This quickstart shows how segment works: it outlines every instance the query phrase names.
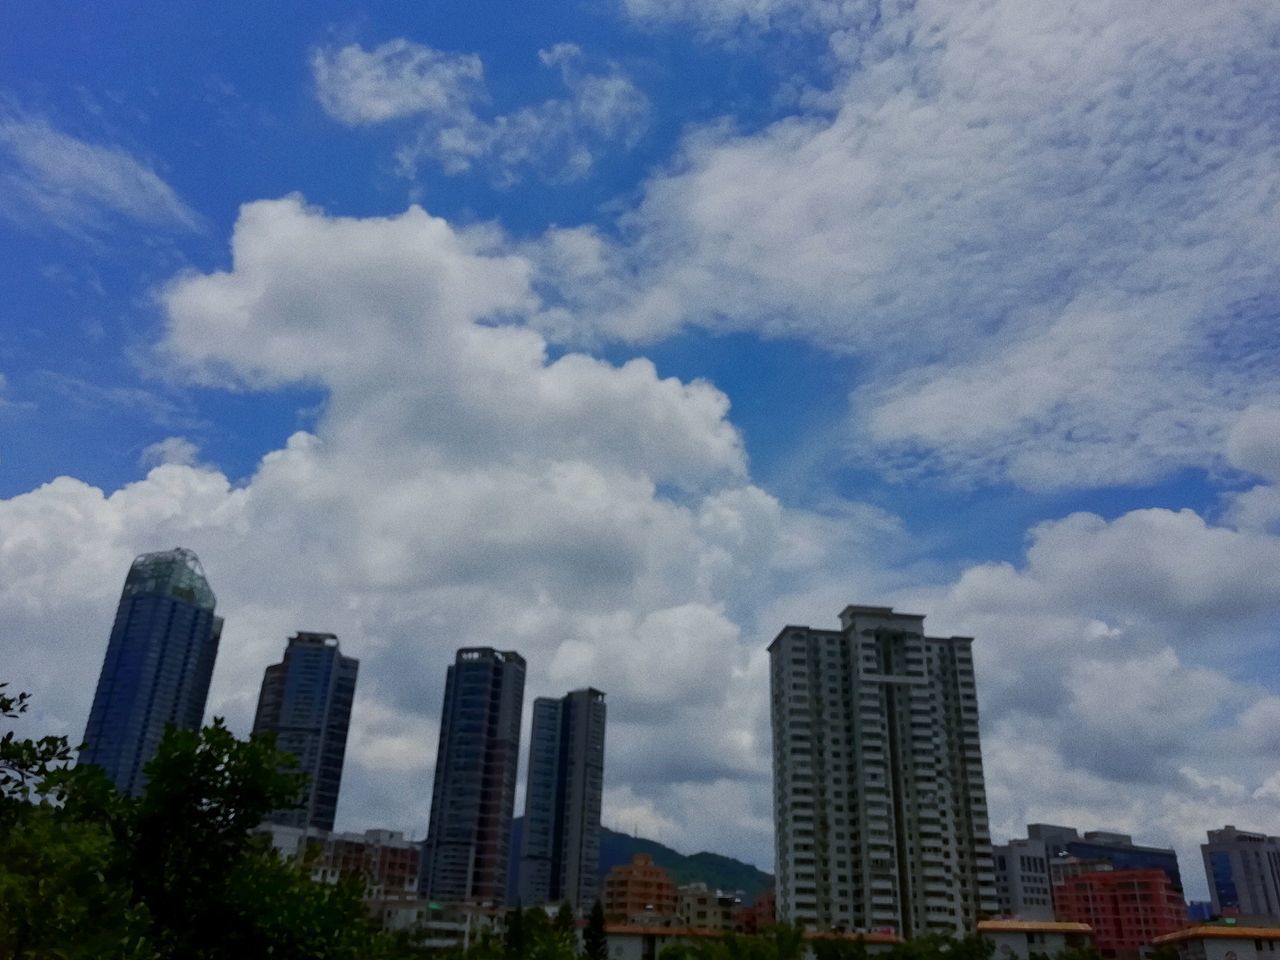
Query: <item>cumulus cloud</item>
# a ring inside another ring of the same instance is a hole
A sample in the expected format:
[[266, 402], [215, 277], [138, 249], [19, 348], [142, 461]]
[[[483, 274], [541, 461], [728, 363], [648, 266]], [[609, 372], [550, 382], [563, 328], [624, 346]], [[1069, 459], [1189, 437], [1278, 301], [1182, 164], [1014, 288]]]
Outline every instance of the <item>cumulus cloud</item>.
[[107, 228], [115, 217], [122, 217], [155, 227], [189, 230], [200, 228], [202, 220], [152, 168], [119, 147], [90, 143], [59, 131], [44, 118], [0, 109], [0, 191], [4, 196], [0, 212], [22, 227], [52, 227], [79, 236], [93, 236]]
[[[688, 323], [798, 338], [864, 358], [858, 384], [850, 383], [853, 446], [895, 476], [925, 472], [968, 483], [998, 478], [1039, 489], [1149, 482], [1177, 468], [1220, 463], [1225, 433], [1242, 407], [1274, 397], [1276, 343], [1265, 313], [1280, 283], [1271, 250], [1277, 243], [1280, 130], [1275, 121], [1277, 9], [1266, 2], [1238, 4], [1222, 17], [1191, 1], [1166, 5], [1158, 19], [1119, 1], [1063, 4], [969, 0], [902, 5], [818, 4], [879, 53], [842, 61], [822, 108], [744, 134], [725, 123], [691, 133], [678, 162], [648, 181], [642, 203], [619, 222], [620, 240], [585, 226], [546, 238], [542, 258], [547, 282], [563, 294], [563, 310], [544, 313], [543, 326], [555, 338], [656, 340]], [[762, 3], [750, 6], [766, 18], [794, 4]], [[719, 4], [645, 4], [685, 13]]]
[[[726, 397], [713, 384], [662, 378], [645, 359], [616, 366], [571, 350], [554, 355], [529, 321], [545, 316], [534, 253], [489, 224], [458, 228], [415, 207], [394, 218], [333, 217], [295, 197], [245, 205], [235, 227], [228, 270], [177, 276], [159, 294], [167, 325], [158, 353], [178, 377], [262, 389], [306, 382], [328, 395], [320, 423], [270, 453], [237, 485], [178, 438], [158, 441], [147, 477], [109, 493], [68, 477], [0, 503], [0, 610], [12, 680], [36, 693], [45, 726], [79, 736], [123, 574], [135, 552], [184, 544], [200, 553], [228, 622], [209, 709], [246, 729], [262, 672], [295, 629], [333, 630], [363, 663], [342, 822], [421, 829], [426, 819], [444, 667], [464, 644], [517, 648], [530, 660], [528, 699], [591, 683], [606, 690], [610, 705], [608, 818], [621, 828], [633, 823], [687, 849], [707, 847], [770, 863], [767, 640], [787, 621], [829, 625], [844, 602], [887, 602], [926, 613], [933, 634], [974, 634], [995, 829], [1008, 836], [1035, 819], [1131, 829], [1187, 850], [1226, 814], [1244, 826], [1280, 814], [1271, 784], [1275, 693], [1258, 687], [1248, 657], [1266, 655], [1280, 592], [1280, 540], [1263, 529], [1213, 522], [1189, 510], [1136, 510], [1111, 519], [1080, 512], [1034, 526], [1020, 562], [976, 564], [948, 583], [911, 566], [910, 534], [894, 516], [864, 505], [799, 510], [754, 485]], [[1241, 464], [1264, 465], [1265, 414], [1242, 420], [1232, 454]], [[591, 261], [590, 240], [564, 257]], [[50, 660], [66, 665], [54, 687], [47, 677]]]
[[512, 187], [530, 168], [551, 181], [569, 182], [589, 174], [605, 148], [616, 142], [629, 150], [648, 126], [649, 100], [615, 64], [600, 70], [584, 69], [584, 54], [575, 44], [561, 43], [538, 53], [543, 66], [559, 71], [568, 96], [485, 117], [476, 108], [488, 100], [483, 81], [483, 66], [479, 56], [447, 53], [399, 37], [369, 51], [357, 45], [314, 51], [312, 63], [317, 95], [328, 114], [349, 125], [368, 125], [414, 116], [419, 128], [416, 135], [396, 152], [400, 171], [412, 179], [423, 162], [439, 163], [447, 174], [455, 175], [478, 169], [500, 187]]
[[[146, 477], [111, 493], [67, 477], [0, 503], [0, 607], [11, 679], [37, 694], [46, 725], [80, 735], [122, 578], [134, 553], [181, 544], [197, 550], [227, 618], [209, 710], [246, 729], [264, 666], [278, 658], [286, 636], [299, 629], [332, 630], [363, 663], [341, 816], [347, 825], [425, 826], [444, 669], [460, 645], [492, 645], [519, 650], [531, 663], [527, 699], [593, 683], [608, 693], [610, 788], [673, 823], [672, 837], [725, 839], [724, 828], [684, 813], [679, 789], [710, 798], [723, 779], [752, 794], [767, 769], [767, 684], [757, 636], [741, 629], [751, 595], [837, 567], [833, 547], [878, 535], [886, 520], [874, 509], [835, 516], [793, 512], [751, 483], [726, 398], [712, 384], [661, 378], [647, 360], [613, 365], [573, 352], [551, 358], [541, 337], [520, 321], [538, 308], [529, 265], [492, 227], [456, 228], [415, 208], [398, 217], [361, 220], [329, 216], [296, 198], [246, 205], [236, 226], [228, 271], [178, 276], [160, 294], [167, 327], [160, 354], [178, 377], [261, 388], [304, 381], [325, 388], [328, 402], [315, 432], [297, 432], [237, 486], [176, 437], [156, 443]], [[766, 864], [772, 853], [755, 812], [754, 826], [730, 850]], [[75, 662], [50, 684], [48, 662]]]
[[1019, 836], [1028, 822], [1059, 822], [1128, 831], [1179, 848], [1190, 889], [1204, 889], [1195, 866], [1205, 830], [1228, 823], [1263, 825], [1275, 819], [1280, 809], [1264, 787], [1275, 770], [1276, 695], [1259, 687], [1256, 663], [1271, 659], [1280, 581], [1268, 575], [1280, 540], [1264, 533], [1211, 524], [1190, 511], [1136, 510], [1109, 521], [1091, 514], [1077, 514], [1033, 527], [1023, 563], [980, 563], [948, 586], [899, 594], [905, 605], [930, 612], [926, 625], [936, 632], [973, 635], [994, 831], [1001, 836]]

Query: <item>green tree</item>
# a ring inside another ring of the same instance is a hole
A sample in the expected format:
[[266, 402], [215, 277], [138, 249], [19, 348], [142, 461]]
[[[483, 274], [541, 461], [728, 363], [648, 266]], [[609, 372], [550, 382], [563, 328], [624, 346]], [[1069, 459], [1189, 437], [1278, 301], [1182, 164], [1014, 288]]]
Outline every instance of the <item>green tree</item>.
[[507, 913], [504, 936], [504, 954], [505, 960], [524, 960], [526, 952], [526, 942], [524, 932], [524, 912], [519, 904]]
[[583, 956], [588, 960], [608, 960], [608, 947], [604, 908], [598, 899], [590, 912], [583, 936]]

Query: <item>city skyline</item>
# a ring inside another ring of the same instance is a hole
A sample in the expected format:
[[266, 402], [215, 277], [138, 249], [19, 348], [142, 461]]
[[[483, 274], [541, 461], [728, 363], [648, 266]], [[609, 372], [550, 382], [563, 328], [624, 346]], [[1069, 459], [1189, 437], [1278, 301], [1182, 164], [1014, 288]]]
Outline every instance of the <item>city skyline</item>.
[[[987, 823], [970, 637], [924, 637], [923, 616], [856, 604], [842, 610], [840, 631], [785, 626], [769, 647], [773, 711], [775, 843], [780, 855], [780, 917], [818, 927], [964, 932], [982, 917], [998, 914], [1035, 922], [1076, 917], [1071, 883], [1098, 870], [1117, 872], [1122, 885], [1157, 870], [1170, 897], [1187, 909], [1176, 850], [1135, 844], [1128, 833], [1029, 823], [1026, 838], [992, 846]], [[374, 827], [367, 836], [393, 836], [421, 851], [420, 889], [448, 900], [502, 903], [516, 884], [516, 903], [569, 903], [579, 910], [598, 897], [600, 798], [603, 786], [604, 694], [590, 687], [534, 700], [530, 736], [522, 843], [510, 848], [526, 662], [514, 651], [459, 649], [447, 671], [443, 726], [456, 732], [440, 744], [427, 838], [405, 841], [402, 833]], [[136, 557], [127, 576], [88, 728], [111, 730], [110, 716], [138, 713], [120, 664], [149, 663], [178, 686], [174, 695], [157, 688], [156, 702], [194, 728], [194, 699], [211, 672], [223, 620], [212, 615], [216, 601], [196, 554], [182, 547]], [[253, 732], [281, 736], [280, 749], [294, 753], [311, 782], [302, 807], [272, 814], [263, 827], [292, 829], [291, 839], [332, 834], [359, 661], [340, 655], [337, 636], [300, 631], [289, 639], [283, 661], [265, 668]], [[1213, 914], [1280, 918], [1280, 839], [1230, 826], [1206, 831], [1210, 842], [1201, 846]], [[122, 790], [136, 793], [146, 782], [137, 777], [157, 738], [83, 750], [81, 760], [103, 765]], [[188, 672], [161, 669], [176, 656], [185, 664], [202, 623], [213, 641]], [[876, 906], [877, 865], [889, 867], [898, 907]], [[796, 885], [816, 882], [818, 903], [797, 903]], [[1137, 936], [1114, 917], [1098, 915], [1114, 936]], [[862, 833], [842, 834], [844, 801]], [[128, 778], [120, 782], [119, 755], [134, 756]], [[945, 892], [929, 886], [938, 869], [949, 877]], [[841, 760], [845, 727], [858, 749]], [[881, 825], [888, 809], [875, 798], [886, 789], [894, 813]], [[869, 837], [886, 836], [888, 861]], [[863, 714], [874, 704], [881, 718], [870, 725]], [[831, 755], [810, 768], [814, 751]], [[926, 789], [927, 809], [913, 807]], [[820, 784], [811, 774], [826, 768]]]
[[528, 699], [591, 684], [608, 692], [610, 725], [603, 819], [688, 850], [710, 849], [769, 865], [772, 836], [767, 645], [781, 623], [811, 623], [850, 600], [927, 613], [931, 632], [974, 637], [991, 832], [1003, 841], [1036, 821], [1104, 828], [1178, 850], [1192, 898], [1209, 895], [1193, 864], [1210, 825], [1269, 831], [1280, 818], [1280, 393], [1276, 246], [1280, 239], [1280, 8], [1271, 0], [1167, 1], [1158, 16], [1121, 1], [619, 0], [577, 6], [532, 0], [517, 15], [492, 0], [308, 5], [290, 14], [177, 1], [147, 13], [12, 3], [0, 10], [0, 656], [42, 728], [78, 739], [85, 727], [123, 572], [135, 556], [183, 544], [206, 566], [226, 622], [204, 712], [248, 734], [264, 669], [296, 629], [332, 631], [362, 666], [336, 828], [426, 824], [446, 661], [461, 647], [516, 649], [529, 661]]

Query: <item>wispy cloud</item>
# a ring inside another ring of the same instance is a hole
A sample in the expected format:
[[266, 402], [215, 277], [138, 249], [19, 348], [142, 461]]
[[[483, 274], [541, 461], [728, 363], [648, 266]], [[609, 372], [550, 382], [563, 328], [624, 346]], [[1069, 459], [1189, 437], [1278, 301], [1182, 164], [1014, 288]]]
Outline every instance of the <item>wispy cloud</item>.
[[[925, 472], [977, 482], [999, 479], [1037, 488], [1149, 482], [1180, 468], [1221, 462], [1223, 437], [1241, 409], [1275, 399], [1277, 340], [1273, 319], [1280, 281], [1273, 252], [1280, 243], [1279, 7], [1250, 0], [1222, 10], [1186, 0], [1165, 4], [1158, 19], [1123, 2], [1053, 3], [1046, 0], [923, 0], [914, 4], [823, 4], [849, 42], [833, 58], [832, 90], [818, 109], [745, 134], [722, 124], [689, 136], [680, 163], [650, 179], [641, 205], [622, 220], [622, 245], [589, 227], [549, 235], [543, 261], [566, 295], [546, 327], [556, 338], [653, 340], [691, 323], [795, 338], [863, 358], [852, 394], [850, 434], [863, 458], [901, 473]], [[656, 1], [640, 5], [652, 15], [709, 18], [717, 3]], [[740, 15], [759, 10], [766, 27], [797, 3], [735, 4]]]
[[26, 227], [50, 226], [77, 235], [92, 235], [106, 228], [114, 217], [125, 217], [148, 225], [192, 230], [201, 227], [201, 219], [155, 171], [120, 147], [90, 143], [59, 131], [43, 118], [13, 111], [0, 113], [0, 214]]
[[575, 44], [560, 43], [538, 53], [543, 66], [559, 71], [568, 96], [525, 106], [510, 113], [482, 116], [479, 108], [488, 103], [481, 59], [473, 54], [448, 53], [400, 38], [368, 51], [357, 45], [314, 51], [312, 63], [317, 95], [327, 113], [350, 126], [364, 126], [412, 117], [418, 132], [396, 152], [401, 173], [413, 178], [421, 162], [438, 162], [448, 175], [481, 170], [500, 188], [516, 184], [529, 169], [554, 182], [570, 182], [589, 174], [608, 145], [633, 146], [649, 124], [650, 101], [615, 64], [587, 70], [583, 53]]

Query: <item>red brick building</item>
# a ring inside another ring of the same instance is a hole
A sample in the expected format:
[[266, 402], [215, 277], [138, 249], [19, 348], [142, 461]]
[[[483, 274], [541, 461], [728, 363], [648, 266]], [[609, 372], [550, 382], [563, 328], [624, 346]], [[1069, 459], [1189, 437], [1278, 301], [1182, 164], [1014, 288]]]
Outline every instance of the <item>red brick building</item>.
[[735, 929], [740, 933], [753, 934], [760, 933], [776, 924], [776, 896], [772, 889], [758, 895], [752, 905], [739, 907], [736, 913]]
[[1163, 869], [1099, 871], [1066, 878], [1054, 888], [1055, 910], [1061, 920], [1087, 924], [1093, 929], [1096, 948], [1106, 957], [1136, 956], [1142, 948], [1150, 946], [1156, 938], [1176, 931], [1185, 925], [1186, 907], [1182, 894], [1175, 888]]
[[666, 871], [652, 863], [652, 858], [644, 854], [635, 854], [631, 864], [614, 866], [605, 877], [603, 905], [607, 917], [625, 922], [638, 915], [649, 914], [659, 917], [674, 917], [677, 906], [677, 888]]

